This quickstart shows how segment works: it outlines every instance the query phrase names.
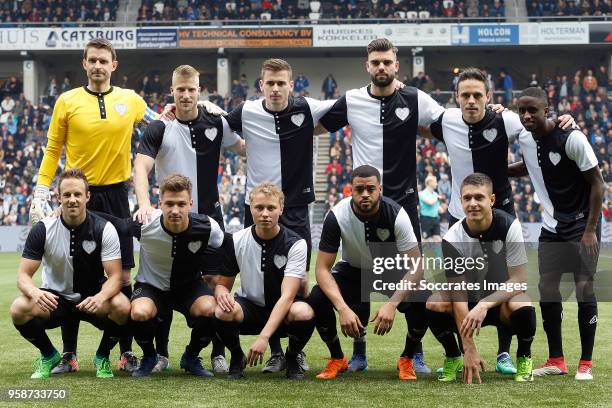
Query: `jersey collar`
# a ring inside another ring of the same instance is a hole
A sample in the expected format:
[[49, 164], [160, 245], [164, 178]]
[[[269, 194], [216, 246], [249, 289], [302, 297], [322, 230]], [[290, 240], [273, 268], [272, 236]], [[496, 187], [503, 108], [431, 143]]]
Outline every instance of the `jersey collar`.
[[291, 111], [293, 107], [294, 103], [294, 97], [291, 95], [289, 95], [287, 107], [284, 110], [280, 111], [272, 111], [267, 108], [265, 104], [265, 98], [262, 98], [261, 103], [262, 103], [262, 107], [266, 113], [273, 115], [281, 115]]
[[163, 213], [160, 217], [160, 225], [164, 232], [173, 237], [178, 237], [183, 235], [189, 232], [192, 226], [192, 217], [190, 212], [188, 216], [189, 217], [189, 221], [188, 226], [186, 230], [182, 232], [177, 234], [172, 232], [166, 228], [163, 222]]
[[397, 92], [397, 88], [391, 95], [385, 96], [377, 96], [372, 94], [371, 91], [371, 84], [369, 84], [366, 86], [366, 90], [369, 96], [374, 99], [383, 100], [389, 99], [393, 97]]
[[79, 225], [75, 227], [67, 225], [61, 215], [59, 217], [62, 224], [65, 228], [71, 231], [79, 232], [83, 227], [85, 225], [86, 225], [90, 217], [89, 210], [86, 210], [86, 216], [82, 224]]
[[463, 228], [467, 235], [471, 238], [487, 241], [490, 241], [489, 236], [492, 232], [496, 223], [496, 209], [492, 209], [492, 222], [490, 226], [487, 230], [482, 233], [478, 234], [473, 234], [470, 230], [467, 223], [467, 217], [464, 217], [461, 222]]
[[370, 217], [369, 218], [365, 218], [357, 213], [354, 208], [354, 203], [352, 197], [350, 201], [350, 206], [351, 210], [356, 218], [360, 221], [364, 223], [371, 223], [376, 222], [379, 218], [382, 210], [382, 206], [383, 200], [382, 201], [382, 196], [381, 194], [379, 201], [379, 207], [377, 212]]
[[254, 225], [251, 226], [251, 232], [254, 239], [260, 246], [264, 243], [268, 243], [273, 242], [282, 235], [284, 229], [282, 225], [280, 224], [279, 223], [280, 230], [279, 228], [279, 233], [274, 237], [272, 239], [266, 240], [259, 237], [256, 233], [256, 226]]
[[92, 91], [85, 86], [83, 86], [84, 90], [88, 93], [94, 96], [104, 96], [110, 94], [114, 89], [114, 87], [112, 85], [107, 92], [96, 92]]
[[175, 117], [176, 121], [182, 124], [187, 125], [195, 123], [193, 122], [198, 122], [204, 114], [204, 110], [203, 107], [198, 105], [198, 115], [195, 119], [188, 121], [184, 121], [179, 119]]

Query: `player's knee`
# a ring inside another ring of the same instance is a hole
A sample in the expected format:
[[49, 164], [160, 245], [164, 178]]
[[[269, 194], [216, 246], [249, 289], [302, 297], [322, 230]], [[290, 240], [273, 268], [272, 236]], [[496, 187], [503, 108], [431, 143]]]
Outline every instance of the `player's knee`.
[[120, 293], [113, 297], [110, 302], [110, 313], [115, 316], [115, 320], [126, 321], [130, 315], [131, 309], [131, 305], [129, 301], [126, 296]]
[[215, 315], [215, 311], [217, 306], [215, 299], [211, 296], [201, 296], [196, 300], [192, 306], [190, 311], [193, 316], [200, 317], [200, 316], [205, 317], [211, 317]]
[[310, 320], [314, 318], [314, 312], [312, 308], [307, 303], [299, 301], [300, 302], [294, 302], [291, 307], [287, 316], [287, 322], [298, 321], [305, 321]]
[[214, 314], [215, 318], [219, 320], [227, 322], [236, 321], [237, 319], [237, 310], [236, 306], [231, 312], [224, 311], [219, 305], [215, 309]]
[[15, 299], [11, 305], [10, 310], [10, 315], [13, 323], [18, 324], [22, 324], [24, 320], [28, 320], [29, 310], [29, 306], [30, 302], [24, 296], [20, 296]]
[[434, 294], [427, 299], [426, 305], [426, 309], [434, 312], [443, 313], [448, 313], [452, 307], [451, 302], [446, 301], [441, 298], [438, 294]]
[[135, 304], [132, 304], [130, 312], [130, 316], [133, 321], [146, 321], [152, 319], [154, 316], [154, 308], [147, 304], [139, 303]]

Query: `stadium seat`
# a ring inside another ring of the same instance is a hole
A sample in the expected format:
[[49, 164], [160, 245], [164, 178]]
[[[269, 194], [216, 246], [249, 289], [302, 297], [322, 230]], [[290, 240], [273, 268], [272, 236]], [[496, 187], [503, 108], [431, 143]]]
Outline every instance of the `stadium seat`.
[[260, 14], [260, 19], [263, 21], [267, 21], [271, 20], [271, 13], [267, 12]]
[[444, 8], [449, 8], [454, 6], [454, 1], [452, 0], [444, 0], [443, 3]]
[[319, 1], [311, 1], [310, 4], [310, 8], [311, 12], [315, 13], [319, 13], [321, 6], [321, 2]]
[[429, 19], [430, 17], [430, 12], [428, 11], [420, 11], [419, 14], [419, 19], [424, 20]]
[[395, 5], [399, 5], [402, 1], [403, 0], [393, 0], [393, 2]]
[[406, 12], [404, 11], [397, 11], [396, 13], [399, 18], [404, 19], [406, 18]]
[[314, 23], [315, 23], [319, 20], [320, 16], [320, 13], [311, 12], [310, 14], [309, 12], [309, 19]]
[[406, 12], [406, 18], [409, 20], [416, 20], [418, 17], [418, 13], [415, 11], [410, 11]]
[[159, 13], [162, 14], [164, 9], [164, 3], [160, 1], [158, 3], [157, 1], [154, 5], [155, 10]]

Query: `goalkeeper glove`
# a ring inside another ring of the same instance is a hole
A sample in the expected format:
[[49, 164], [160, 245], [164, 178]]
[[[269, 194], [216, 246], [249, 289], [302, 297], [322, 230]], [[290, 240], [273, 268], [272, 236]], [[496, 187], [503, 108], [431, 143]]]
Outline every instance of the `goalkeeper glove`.
[[34, 190], [29, 214], [30, 222], [33, 226], [35, 224], [52, 213], [52, 209], [49, 203], [50, 196], [49, 187], [42, 185], [37, 185]]

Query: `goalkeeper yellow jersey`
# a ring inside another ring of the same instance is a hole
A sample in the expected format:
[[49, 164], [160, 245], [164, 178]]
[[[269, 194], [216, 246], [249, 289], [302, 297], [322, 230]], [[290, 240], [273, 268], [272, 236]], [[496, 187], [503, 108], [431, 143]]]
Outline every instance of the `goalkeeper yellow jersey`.
[[101, 93], [92, 92], [84, 86], [61, 94], [56, 103], [47, 136], [47, 147], [39, 170], [38, 184], [50, 186], [54, 178], [63, 145], [66, 149], [66, 168], [81, 168], [92, 186], [109, 185], [128, 180], [131, 174], [131, 141], [134, 125], [145, 119], [152, 120], [156, 117], [148, 118], [151, 113], [143, 99], [132, 90], [112, 86], [107, 92]]

